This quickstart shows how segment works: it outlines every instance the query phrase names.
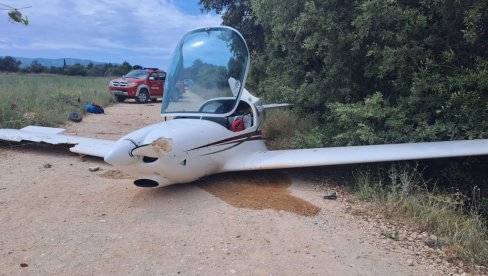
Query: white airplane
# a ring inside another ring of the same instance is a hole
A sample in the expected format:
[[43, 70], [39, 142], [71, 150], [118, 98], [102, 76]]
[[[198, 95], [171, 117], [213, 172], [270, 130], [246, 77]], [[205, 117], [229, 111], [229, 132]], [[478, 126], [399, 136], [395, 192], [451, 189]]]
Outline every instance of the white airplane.
[[74, 145], [69, 150], [76, 153], [101, 157], [108, 163], [136, 178], [134, 184], [140, 187], [157, 187], [194, 181], [208, 175], [232, 171], [257, 170], [345, 164], [478, 155], [488, 155], [488, 140], [473, 140], [396, 144], [270, 151], [265, 146], [261, 132], [266, 109], [290, 106], [286, 104], [265, 105], [244, 88], [249, 66], [249, 53], [245, 41], [239, 32], [229, 27], [214, 27], [193, 30], [186, 34], [177, 45], [170, 68], [167, 73], [164, 96], [162, 102], [162, 122], [148, 126], [128, 134], [117, 141], [83, 137], [63, 135], [64, 129], [33, 126], [29, 126], [19, 130], [7, 129], [0, 129], [0, 140], [13, 141], [28, 141]]

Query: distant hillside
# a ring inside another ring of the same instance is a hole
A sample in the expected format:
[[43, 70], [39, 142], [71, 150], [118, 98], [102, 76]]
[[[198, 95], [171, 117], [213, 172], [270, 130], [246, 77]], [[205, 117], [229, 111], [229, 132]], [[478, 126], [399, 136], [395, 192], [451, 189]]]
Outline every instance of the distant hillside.
[[17, 57], [13, 57], [17, 60], [22, 62], [20, 66], [20, 68], [24, 68], [30, 66], [34, 60], [35, 60], [44, 66], [49, 67], [53, 66], [54, 67], [62, 67], [65, 59], [66, 61], [66, 65], [73, 65], [77, 63], [81, 64], [82, 65], [86, 65], [90, 63], [90, 62], [94, 64], [103, 64], [103, 62], [97, 62], [85, 59], [67, 58], [52, 59], [44, 58], [31, 58]]

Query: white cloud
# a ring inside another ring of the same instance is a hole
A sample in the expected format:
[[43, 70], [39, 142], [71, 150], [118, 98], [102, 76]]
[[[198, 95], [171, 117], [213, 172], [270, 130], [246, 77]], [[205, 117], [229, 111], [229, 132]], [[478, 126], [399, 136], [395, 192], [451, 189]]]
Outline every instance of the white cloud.
[[[8, 55], [23, 55], [42, 56], [42, 51], [58, 51], [59, 57], [65, 57], [64, 50], [71, 55], [78, 54], [80, 58], [88, 58], [96, 60], [101, 54], [106, 53], [102, 58], [116, 58], [111, 62], [119, 62], [126, 60], [132, 63], [142, 63], [144, 57], [153, 56], [153, 60], [160, 60], [164, 57], [170, 56], [173, 49], [180, 38], [186, 31], [199, 27], [213, 26], [220, 25], [221, 20], [220, 16], [205, 14], [189, 14], [179, 10], [173, 0], [147, 0], [143, 1], [123, 0], [91, 0], [87, 1], [65, 0], [46, 0], [42, 1], [22, 1], [21, 6], [32, 6], [32, 8], [23, 11], [29, 18], [31, 24], [27, 27], [17, 24], [3, 25], [0, 29], [0, 37], [2, 37], [1, 49], [9, 49]], [[8, 4], [19, 5], [18, 1]], [[57, 53], [50, 52], [51, 57]], [[14, 54], [17, 49], [20, 54]], [[163, 63], [168, 62], [166, 57]]]
[[65, 49], [78, 50], [97, 50], [97, 48], [75, 43], [62, 43], [42, 42], [36, 42], [26, 48], [29, 49], [35, 49], [56, 50], [61, 50]]

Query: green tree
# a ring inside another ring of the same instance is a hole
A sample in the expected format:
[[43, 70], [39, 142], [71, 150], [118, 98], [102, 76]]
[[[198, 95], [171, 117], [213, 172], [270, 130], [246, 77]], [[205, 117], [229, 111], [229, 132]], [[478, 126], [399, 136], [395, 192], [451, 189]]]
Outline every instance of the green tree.
[[303, 114], [312, 114], [315, 120], [322, 120], [328, 117], [327, 103], [335, 101], [344, 101], [357, 100], [367, 94], [365, 90], [366, 85], [363, 75], [363, 68], [360, 63], [359, 52], [352, 50], [354, 39], [351, 23], [355, 10], [356, 1], [289, 1], [282, 2], [274, 0], [268, 1], [258, 0], [253, 2], [253, 7], [259, 23], [263, 26], [266, 36], [266, 45], [262, 57], [262, 66], [266, 67], [266, 78], [259, 86], [260, 92], [265, 95], [268, 100], [280, 100], [291, 101], [295, 103], [299, 112]]
[[264, 51], [264, 32], [262, 26], [259, 24], [252, 8], [252, 0], [199, 0], [199, 3], [202, 7], [202, 11], [207, 12], [213, 10], [218, 14], [222, 15], [223, 25], [232, 27], [238, 30], [246, 40], [250, 52], [255, 58], [251, 59], [251, 68], [246, 86], [254, 90], [263, 77], [265, 72], [258, 56]]
[[127, 74], [132, 68], [132, 67], [129, 62], [125, 61], [124, 61], [120, 67], [120, 72], [121, 70], [122, 74]]
[[256, 22], [256, 18], [251, 7], [253, 0], [199, 0], [199, 3], [202, 7], [202, 11], [207, 12], [213, 10], [218, 14], [222, 14], [223, 24], [237, 29], [246, 39], [251, 52], [254, 51], [261, 52], [264, 45], [264, 35], [261, 26]]
[[46, 68], [40, 64], [37, 60], [34, 60], [29, 67], [26, 68], [27, 71], [33, 73], [41, 73], [47, 70], [46, 69]]
[[82, 65], [78, 63], [75, 64], [70, 66], [68, 66], [66, 71], [68, 75], [76, 75], [85, 76], [87, 75], [87, 71], [85, 67]]
[[[283, 100], [295, 103], [297, 111], [323, 129], [323, 144], [375, 143], [477, 138], [488, 136], [486, 80], [488, 52], [486, 43], [488, 22], [488, 5], [486, 1], [476, 0], [464, 2], [454, 1], [392, 1], [386, 0], [346, 1], [330, 0], [298, 2], [294, 1], [256, 0], [252, 2], [253, 13], [265, 32], [264, 52], [253, 55], [266, 70], [258, 84], [259, 92], [269, 100]], [[371, 101], [377, 103], [378, 112], [367, 118], [363, 116]], [[387, 123], [381, 114], [398, 114], [403, 116], [392, 116]], [[364, 135], [366, 125], [370, 135]], [[363, 125], [359, 125], [361, 120], [367, 120]]]
[[10, 56], [7, 56], [3, 58], [0, 58], [0, 71], [15, 72], [17, 72], [21, 63], [21, 62]]

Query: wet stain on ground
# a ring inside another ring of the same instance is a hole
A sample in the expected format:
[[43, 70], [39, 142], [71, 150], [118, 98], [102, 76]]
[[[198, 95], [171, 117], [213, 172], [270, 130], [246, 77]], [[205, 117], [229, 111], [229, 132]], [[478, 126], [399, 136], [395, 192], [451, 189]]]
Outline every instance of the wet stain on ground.
[[300, 198], [291, 195], [288, 189], [291, 185], [291, 181], [285, 174], [278, 172], [243, 172], [239, 173], [229, 173], [218, 175], [199, 181], [198, 186], [209, 193], [219, 198], [234, 207], [258, 210], [270, 209], [289, 212], [304, 216], [315, 216], [320, 212], [320, 208]]

